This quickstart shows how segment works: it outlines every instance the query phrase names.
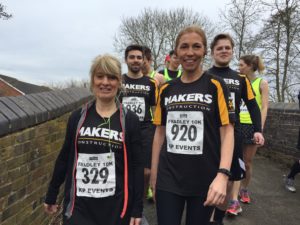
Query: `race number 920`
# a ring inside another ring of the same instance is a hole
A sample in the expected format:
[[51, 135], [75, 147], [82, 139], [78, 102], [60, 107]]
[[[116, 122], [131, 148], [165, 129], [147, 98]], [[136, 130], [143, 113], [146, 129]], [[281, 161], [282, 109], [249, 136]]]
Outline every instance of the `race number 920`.
[[[82, 181], [85, 184], [91, 183], [94, 184], [99, 184], [100, 180], [103, 180], [103, 184], [105, 184], [106, 183], [109, 176], [109, 171], [107, 167], [104, 167], [98, 170], [97, 168], [91, 168], [90, 170], [87, 168], [82, 168], [82, 172], [84, 177]], [[99, 177], [100, 179], [97, 178]]]
[[192, 142], [196, 140], [197, 136], [197, 129], [195, 125], [191, 125], [189, 126], [182, 124], [184, 125], [173, 124], [171, 128], [172, 138], [172, 140], [183, 141], [190, 141]]

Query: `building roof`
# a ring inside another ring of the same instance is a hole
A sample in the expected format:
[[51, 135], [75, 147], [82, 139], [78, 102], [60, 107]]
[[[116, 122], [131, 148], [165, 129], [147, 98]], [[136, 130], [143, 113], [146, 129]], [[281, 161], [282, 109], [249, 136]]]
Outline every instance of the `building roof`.
[[40, 86], [24, 82], [19, 80], [12, 77], [7, 76], [0, 74], [0, 78], [4, 80], [6, 82], [12, 86], [25, 94], [39, 93], [40, 92], [50, 91], [52, 90], [48, 87], [44, 86]]

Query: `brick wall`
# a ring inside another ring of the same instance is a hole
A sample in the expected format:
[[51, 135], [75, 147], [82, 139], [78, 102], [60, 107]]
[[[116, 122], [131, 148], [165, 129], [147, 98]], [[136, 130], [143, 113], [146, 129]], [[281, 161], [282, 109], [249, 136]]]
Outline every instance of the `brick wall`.
[[266, 140], [266, 144], [263, 148], [259, 149], [258, 153], [270, 158], [282, 164], [289, 166], [293, 163], [296, 158], [300, 158], [300, 150], [297, 149], [297, 144], [300, 126], [300, 112], [298, 103], [271, 103], [269, 109], [265, 127], [264, 134]]
[[[38, 94], [17, 97], [19, 99], [4, 98], [0, 98], [0, 133], [0, 225], [33, 225], [48, 224], [50, 217], [45, 214], [43, 210], [43, 204], [44, 198], [56, 158], [64, 139], [66, 124], [71, 111], [79, 107], [85, 102], [92, 98], [87, 90], [78, 89], [74, 88], [56, 92], [50, 92], [41, 96]], [[42, 112], [40, 104], [49, 108]], [[14, 113], [14, 117], [13, 115], [8, 113]]]

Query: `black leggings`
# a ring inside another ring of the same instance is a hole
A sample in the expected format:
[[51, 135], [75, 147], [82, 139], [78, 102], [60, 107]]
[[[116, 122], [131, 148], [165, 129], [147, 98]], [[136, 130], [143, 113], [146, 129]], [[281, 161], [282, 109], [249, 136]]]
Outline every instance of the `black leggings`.
[[194, 196], [182, 196], [169, 192], [160, 190], [156, 190], [156, 205], [157, 213], [158, 225], [180, 225], [185, 204], [186, 202], [186, 225], [208, 225], [213, 209], [213, 207], [204, 207], [203, 204], [206, 198], [202, 197]]
[[295, 179], [296, 174], [300, 172], [300, 160], [297, 160], [293, 165], [291, 168], [290, 172], [288, 176], [288, 178], [293, 179]]

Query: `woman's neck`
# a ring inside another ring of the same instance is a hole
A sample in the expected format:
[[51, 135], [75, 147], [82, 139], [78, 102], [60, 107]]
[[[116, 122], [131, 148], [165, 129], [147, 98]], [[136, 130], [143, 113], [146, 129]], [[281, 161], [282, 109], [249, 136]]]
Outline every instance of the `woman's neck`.
[[256, 76], [254, 72], [252, 73], [247, 74], [247, 78], [251, 81], [255, 80], [256, 78]]
[[202, 68], [200, 68], [192, 72], [188, 72], [184, 71], [181, 77], [181, 81], [184, 83], [191, 83], [197, 80], [203, 75], [204, 71], [203, 72]]
[[97, 99], [95, 104], [96, 108], [96, 112], [102, 117], [108, 118], [111, 117], [112, 114], [116, 112], [117, 108], [115, 101], [104, 102]]

